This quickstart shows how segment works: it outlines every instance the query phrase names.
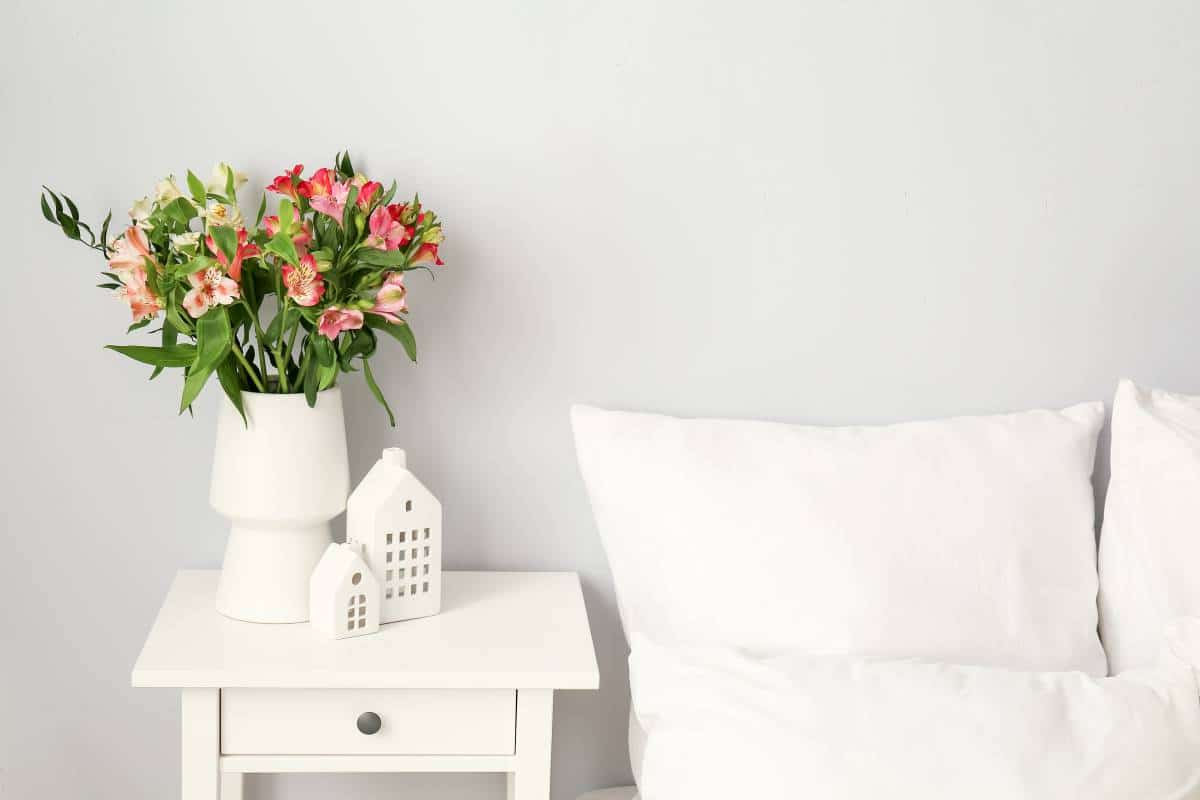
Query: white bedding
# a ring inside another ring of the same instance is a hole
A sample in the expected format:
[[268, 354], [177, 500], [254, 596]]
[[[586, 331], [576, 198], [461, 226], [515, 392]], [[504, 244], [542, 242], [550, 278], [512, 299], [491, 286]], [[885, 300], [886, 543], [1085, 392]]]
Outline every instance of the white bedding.
[[1200, 794], [1200, 703], [1192, 665], [1198, 628], [1191, 622], [1155, 668], [1111, 678], [1095, 678], [1079, 672], [1032, 672], [909, 661], [875, 661], [845, 657], [796, 655], [757, 660], [724, 648], [670, 648], [635, 635], [630, 663], [634, 707], [648, 735], [639, 784], [642, 800], [810, 800], [965, 800], [1195, 800]]

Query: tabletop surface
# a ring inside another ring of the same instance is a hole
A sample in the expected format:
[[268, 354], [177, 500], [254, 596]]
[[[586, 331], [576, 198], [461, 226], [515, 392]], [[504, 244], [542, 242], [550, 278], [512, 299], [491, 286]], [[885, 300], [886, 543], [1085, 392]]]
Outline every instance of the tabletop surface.
[[596, 689], [600, 679], [578, 575], [570, 572], [443, 572], [442, 612], [436, 616], [382, 625], [379, 633], [334, 641], [318, 636], [308, 624], [255, 624], [227, 619], [215, 611], [216, 570], [183, 570], [177, 574], [131, 674], [133, 687], [228, 688], [505, 688]]

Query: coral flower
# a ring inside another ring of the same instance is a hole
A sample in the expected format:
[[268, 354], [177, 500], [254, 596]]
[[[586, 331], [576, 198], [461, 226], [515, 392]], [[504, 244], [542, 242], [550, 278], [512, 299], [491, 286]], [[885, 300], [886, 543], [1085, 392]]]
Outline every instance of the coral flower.
[[301, 182], [300, 175], [303, 169], [303, 164], [296, 164], [291, 171], [286, 171], [282, 174], [276, 177], [273, 181], [267, 188], [268, 191], [288, 196], [294, 201], [299, 200], [298, 186]]
[[408, 236], [405, 227], [395, 220], [386, 208], [380, 207], [371, 214], [369, 220], [369, 234], [363, 242], [363, 246], [386, 251], [399, 249], [407, 240]]
[[433, 243], [425, 243], [420, 246], [417, 251], [411, 262], [411, 266], [420, 266], [443, 265], [443, 262], [438, 255], [438, 245]]
[[[299, 210], [293, 207], [293, 221], [298, 224], [293, 227], [294, 232], [292, 238], [294, 244], [298, 250], [305, 247], [311, 242], [312, 236], [307, 224], [303, 222]], [[277, 215], [264, 217], [263, 223], [269, 236], [275, 236], [280, 229], [280, 221]]]
[[374, 305], [368, 312], [382, 317], [393, 323], [402, 322], [397, 313], [407, 312], [406, 289], [404, 285], [402, 272], [391, 272], [386, 275], [383, 283], [375, 294]]
[[301, 257], [299, 266], [295, 267], [286, 263], [282, 268], [282, 276], [287, 296], [293, 299], [299, 306], [310, 307], [316, 305], [320, 300], [325, 291], [325, 283], [323, 277], [318, 271], [314, 257], [310, 254], [306, 254]]
[[319, 333], [332, 340], [336, 340], [337, 336], [343, 331], [360, 329], [363, 325], [364, 316], [362, 311], [331, 306], [323, 312], [318, 321], [318, 327]]
[[360, 185], [359, 192], [357, 199], [357, 204], [362, 210], [366, 211], [374, 199], [382, 190], [382, 186], [379, 182], [367, 180]]
[[137, 226], [130, 226], [121, 237], [110, 246], [112, 252], [108, 262], [112, 272], [120, 278], [122, 282], [128, 284], [133, 279], [145, 284], [145, 258], [151, 258], [148, 239], [145, 232]]
[[140, 322], [145, 319], [152, 318], [162, 309], [161, 301], [147, 285], [145, 280], [146, 276], [144, 268], [139, 268], [135, 274], [130, 274], [128, 280], [124, 282], [122, 286], [114, 290], [114, 295], [127, 304], [131, 311], [133, 323]]
[[239, 285], [216, 266], [188, 274], [188, 280], [192, 287], [183, 298], [182, 305], [194, 319], [201, 317], [212, 307], [218, 305], [230, 305], [240, 294]]
[[247, 243], [248, 234], [244, 228], [237, 231], [237, 245], [233, 260], [229, 261], [226, 256], [215, 243], [212, 235], [206, 236], [206, 243], [208, 248], [214, 255], [223, 268], [234, 281], [240, 281], [241, 271], [243, 260], [247, 258], [257, 257], [261, 252], [256, 245]]

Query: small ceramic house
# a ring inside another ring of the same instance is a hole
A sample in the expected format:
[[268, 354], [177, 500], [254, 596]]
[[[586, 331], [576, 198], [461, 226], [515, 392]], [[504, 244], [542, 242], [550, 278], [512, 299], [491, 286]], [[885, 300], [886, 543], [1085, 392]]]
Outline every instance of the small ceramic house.
[[330, 543], [310, 578], [310, 618], [313, 629], [322, 635], [337, 639], [377, 632], [380, 624], [380, 584], [354, 544]]
[[378, 578], [382, 592], [382, 623], [438, 614], [441, 603], [441, 574], [442, 510], [439, 501], [407, 468], [404, 450], [389, 447], [350, 496], [347, 505], [347, 540], [361, 547], [362, 557]]

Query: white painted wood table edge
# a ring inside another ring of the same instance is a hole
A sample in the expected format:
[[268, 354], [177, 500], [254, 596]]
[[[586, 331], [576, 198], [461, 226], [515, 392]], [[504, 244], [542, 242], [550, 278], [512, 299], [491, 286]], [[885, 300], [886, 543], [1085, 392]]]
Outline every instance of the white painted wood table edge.
[[[319, 639], [308, 625], [258, 625], [230, 620], [218, 615], [213, 604], [218, 573], [214, 570], [184, 570], [177, 574], [133, 670], [132, 686], [182, 689], [181, 783], [183, 800], [242, 800], [242, 776], [249, 772], [505, 772], [509, 800], [545, 800], [549, 797], [553, 694], [556, 689], [597, 689], [599, 674], [578, 575], [564, 572], [446, 572], [442, 615], [385, 626], [379, 635], [336, 641]], [[221, 755], [221, 690], [226, 688], [513, 689], [516, 694], [514, 749], [510, 755]]]

